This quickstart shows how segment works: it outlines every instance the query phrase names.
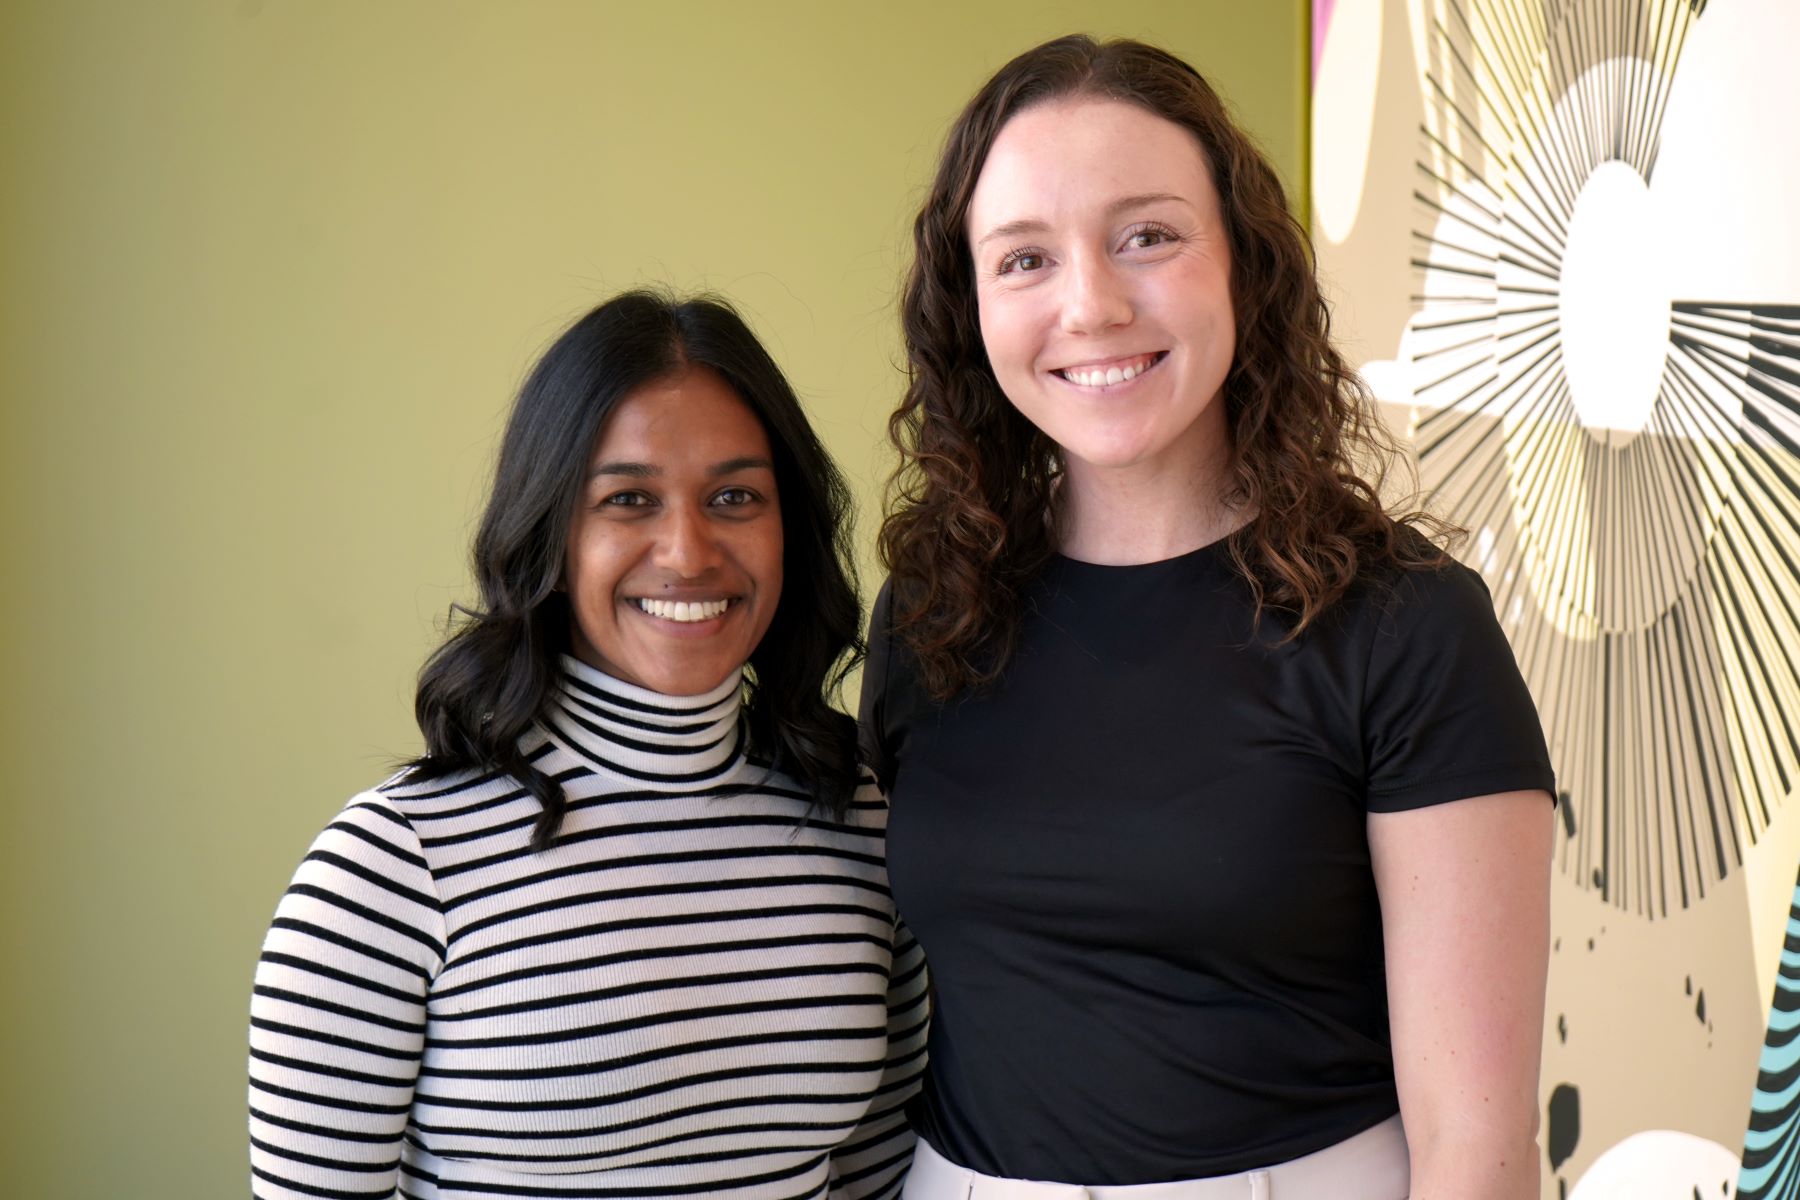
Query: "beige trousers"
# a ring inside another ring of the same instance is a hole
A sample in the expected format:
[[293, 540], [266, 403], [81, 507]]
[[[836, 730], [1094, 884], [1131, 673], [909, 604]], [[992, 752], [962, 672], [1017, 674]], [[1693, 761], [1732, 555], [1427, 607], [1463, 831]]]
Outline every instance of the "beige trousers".
[[1411, 1186], [1408, 1150], [1400, 1119], [1397, 1115], [1371, 1129], [1314, 1153], [1269, 1167], [1227, 1176], [1152, 1184], [1091, 1186], [997, 1178], [954, 1165], [920, 1140], [901, 1200], [1405, 1200]]

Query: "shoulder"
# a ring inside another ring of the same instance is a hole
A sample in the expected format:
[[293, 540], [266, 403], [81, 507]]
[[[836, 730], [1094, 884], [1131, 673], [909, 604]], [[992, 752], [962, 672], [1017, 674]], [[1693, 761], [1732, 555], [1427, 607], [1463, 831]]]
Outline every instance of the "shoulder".
[[265, 962], [272, 951], [293, 958], [338, 962], [341, 969], [366, 972], [373, 961], [413, 979], [429, 979], [442, 964], [448, 943], [444, 910], [435, 878], [412, 824], [378, 788], [354, 795], [313, 841], [280, 900], [265, 945]]
[[496, 854], [523, 854], [529, 849], [529, 838], [541, 808], [536, 797], [525, 785], [506, 771], [459, 767], [439, 774], [409, 766], [350, 802], [352, 807], [361, 804], [404, 830], [424, 872], [443, 884], [473, 857]]
[[535, 802], [526, 787], [515, 777], [504, 771], [471, 767], [460, 767], [438, 772], [427, 771], [415, 764], [405, 767], [364, 795], [378, 798], [408, 822], [431, 821], [516, 800]]
[[[1420, 563], [1381, 562], [1360, 570], [1341, 606], [1340, 619], [1380, 642], [1399, 639], [1452, 637], [1474, 630], [1499, 629], [1491, 595], [1481, 575], [1445, 552], [1437, 561]], [[1398, 530], [1403, 549], [1422, 559], [1435, 553], [1434, 547], [1417, 531], [1402, 525]]]
[[307, 864], [318, 863], [340, 870], [350, 870], [357, 874], [388, 873], [394, 879], [410, 877], [415, 881], [429, 877], [430, 870], [419, 833], [402, 806], [385, 791], [386, 783], [352, 796], [315, 839], [300, 872], [305, 876]]
[[431, 801], [491, 786], [516, 785], [516, 781], [502, 772], [483, 770], [474, 766], [432, 770], [416, 762], [405, 766], [364, 794], [380, 796], [396, 807], [429, 808]]
[[386, 790], [394, 780], [390, 780], [351, 796], [321, 835], [321, 840], [328, 838], [334, 831], [355, 836], [359, 833], [379, 836], [400, 852], [411, 851], [416, 858], [418, 838], [409, 818]]
[[1451, 558], [1438, 565], [1388, 569], [1371, 593], [1371, 615], [1377, 634], [1388, 635], [1434, 627], [1457, 628], [1473, 622], [1485, 625], [1497, 623], [1491, 594], [1483, 578], [1475, 571]]
[[378, 787], [353, 796], [313, 841], [295, 873], [283, 906], [311, 903], [358, 912], [387, 914], [386, 919], [436, 929], [441, 926], [441, 909], [436, 880], [423, 843], [411, 819]]
[[1340, 618], [1363, 664], [1365, 700], [1378, 703], [1383, 692], [1403, 681], [1418, 682], [1437, 678], [1454, 679], [1460, 684], [1480, 686], [1519, 675], [1513, 650], [1482, 575], [1448, 556], [1438, 564], [1411, 566], [1388, 565], [1359, 579]]

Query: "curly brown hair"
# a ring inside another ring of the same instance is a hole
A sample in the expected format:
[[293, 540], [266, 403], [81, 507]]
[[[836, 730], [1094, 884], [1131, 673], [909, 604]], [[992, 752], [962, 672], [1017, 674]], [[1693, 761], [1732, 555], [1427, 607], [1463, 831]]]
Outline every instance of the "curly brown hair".
[[1230, 559], [1251, 588], [1258, 611], [1288, 614], [1287, 638], [1300, 633], [1372, 566], [1439, 566], [1453, 528], [1422, 512], [1389, 515], [1379, 494], [1398, 450], [1379, 422], [1370, 395], [1330, 343], [1330, 315], [1317, 286], [1307, 235], [1289, 210], [1276, 172], [1198, 71], [1166, 51], [1130, 39], [1103, 42], [1077, 35], [1049, 41], [1009, 61], [972, 99], [949, 133], [937, 173], [914, 225], [914, 257], [901, 302], [910, 384], [888, 430], [900, 453], [878, 546], [890, 576], [892, 630], [913, 650], [926, 688], [940, 700], [995, 681], [1011, 657], [1018, 629], [1018, 596], [1055, 554], [1060, 450], [1008, 402], [991, 371], [982, 341], [966, 215], [982, 167], [999, 130], [1021, 110], [1050, 101], [1084, 96], [1129, 102], [1190, 131], [1211, 171], [1229, 241], [1237, 345], [1222, 391], [1230, 434], [1227, 501], [1252, 517], [1226, 540]]

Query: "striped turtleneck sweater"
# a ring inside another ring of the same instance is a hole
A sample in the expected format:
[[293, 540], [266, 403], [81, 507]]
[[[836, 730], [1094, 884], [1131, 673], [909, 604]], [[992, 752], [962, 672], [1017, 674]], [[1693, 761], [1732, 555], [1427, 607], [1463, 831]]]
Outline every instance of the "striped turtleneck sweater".
[[809, 813], [810, 797], [744, 751], [739, 674], [703, 697], [663, 697], [567, 659], [555, 706], [526, 746], [529, 759], [563, 786], [569, 806], [556, 846], [537, 853], [527, 843], [540, 806], [512, 777], [473, 773], [421, 783], [404, 773], [353, 799], [315, 842], [280, 903], [258, 964], [251, 1007], [249, 1107], [253, 1195], [266, 1200], [345, 1198], [631, 1200], [699, 1196], [746, 1200], [897, 1196], [913, 1142], [902, 1111], [923, 1070], [927, 1010], [925, 970], [916, 944], [895, 919], [884, 866], [885, 802], [866, 784], [842, 821]]

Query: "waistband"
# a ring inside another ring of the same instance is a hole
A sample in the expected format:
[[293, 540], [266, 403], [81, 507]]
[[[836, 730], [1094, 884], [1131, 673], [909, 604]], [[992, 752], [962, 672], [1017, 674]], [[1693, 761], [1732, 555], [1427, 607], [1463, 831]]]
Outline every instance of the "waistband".
[[921, 1139], [918, 1143], [901, 1200], [1404, 1200], [1410, 1189], [1410, 1164], [1402, 1122], [1397, 1114], [1370, 1129], [1317, 1152], [1265, 1168], [1230, 1175], [1153, 1184], [1088, 1186], [1001, 1178], [987, 1175], [951, 1163]]

